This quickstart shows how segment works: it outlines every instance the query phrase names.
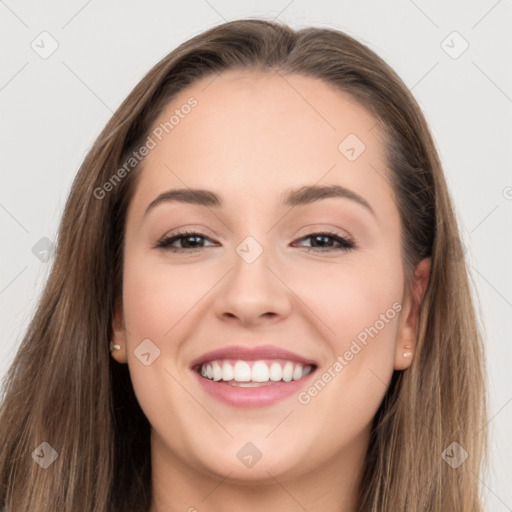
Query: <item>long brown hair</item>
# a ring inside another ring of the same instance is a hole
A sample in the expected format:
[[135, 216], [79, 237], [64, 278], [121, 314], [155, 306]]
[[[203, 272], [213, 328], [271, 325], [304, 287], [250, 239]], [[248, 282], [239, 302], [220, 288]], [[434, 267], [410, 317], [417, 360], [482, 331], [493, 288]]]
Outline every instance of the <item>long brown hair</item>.
[[[423, 114], [413, 96], [394, 71], [370, 49], [340, 31], [323, 28], [292, 29], [287, 26], [263, 20], [247, 19], [222, 24], [185, 42], [153, 67], [116, 111], [88, 153], [75, 178], [60, 225], [54, 262], [36, 311], [4, 381], [3, 398], [0, 413], [0, 505], [8, 512], [112, 512], [148, 512], [151, 500], [150, 426], [137, 401], [126, 365], [117, 364], [109, 355], [115, 301], [122, 296], [123, 249], [126, 212], [143, 165], [137, 165], [103, 195], [96, 193], [146, 139], [156, 118], [171, 99], [195, 80], [227, 70], [246, 69], [299, 74], [321, 79], [352, 95], [376, 117], [387, 148], [388, 165], [402, 224], [402, 251], [407, 283], [416, 264], [423, 258], [431, 257], [430, 280], [421, 305], [417, 350], [411, 368], [396, 372], [374, 422], [358, 503], [359, 512], [418, 511], [440, 512], [481, 511], [478, 478], [486, 446], [483, 350], [455, 216], [439, 158]], [[34, 462], [34, 450], [52, 454], [47, 442], [58, 456], [47, 469]], [[470, 454], [456, 469], [446, 462], [446, 448], [452, 443], [450, 455]]]

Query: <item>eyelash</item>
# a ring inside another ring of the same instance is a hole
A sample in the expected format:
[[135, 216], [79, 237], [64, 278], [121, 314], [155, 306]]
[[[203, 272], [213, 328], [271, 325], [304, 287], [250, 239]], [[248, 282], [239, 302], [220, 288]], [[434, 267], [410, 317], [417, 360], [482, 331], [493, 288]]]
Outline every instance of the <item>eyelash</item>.
[[[357, 245], [352, 241], [340, 236], [338, 233], [329, 231], [322, 231], [309, 234], [299, 239], [300, 240], [322, 236], [328, 237], [333, 239], [339, 243], [341, 247], [335, 248], [327, 248], [325, 249], [312, 247], [306, 248], [308, 252], [321, 252], [344, 251], [348, 251], [353, 250]], [[209, 239], [206, 235], [196, 231], [183, 231], [161, 239], [155, 247], [173, 252], [189, 252], [203, 249], [206, 247], [185, 248], [171, 247], [171, 244], [178, 240], [189, 237], [194, 235], [202, 238]]]

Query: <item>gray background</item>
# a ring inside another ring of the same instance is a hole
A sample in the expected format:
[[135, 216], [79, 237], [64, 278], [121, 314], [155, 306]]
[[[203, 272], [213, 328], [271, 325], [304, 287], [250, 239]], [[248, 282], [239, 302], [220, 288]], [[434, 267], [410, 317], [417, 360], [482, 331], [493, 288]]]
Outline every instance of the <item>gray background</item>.
[[[383, 2], [276, 0], [272, 1], [196, 0], [185, 2], [146, 1], [28, 1], [0, 0], [0, 51], [3, 64], [0, 71], [2, 183], [0, 194], [0, 216], [2, 241], [0, 287], [1, 320], [0, 377], [4, 375], [18, 347], [46, 279], [52, 261], [48, 246], [56, 237], [59, 220], [72, 181], [85, 154], [113, 112], [149, 68], [182, 41], [222, 21], [251, 16], [283, 21], [296, 28], [311, 25], [339, 28], [356, 37], [383, 57], [399, 74], [422, 106], [439, 149], [458, 214], [485, 334], [489, 377], [490, 467], [481, 477], [489, 512], [512, 510], [512, 432], [511, 338], [512, 288], [510, 268], [512, 245], [510, 218], [512, 202], [511, 149], [511, 1], [452, 2], [409, 0]], [[52, 46], [59, 46], [50, 56]]]

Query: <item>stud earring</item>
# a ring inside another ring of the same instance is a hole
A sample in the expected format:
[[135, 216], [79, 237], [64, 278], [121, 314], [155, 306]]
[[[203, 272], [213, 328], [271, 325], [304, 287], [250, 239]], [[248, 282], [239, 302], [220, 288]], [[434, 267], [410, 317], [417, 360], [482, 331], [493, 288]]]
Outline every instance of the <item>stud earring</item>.
[[[412, 351], [408, 351], [403, 353], [403, 357], [412, 357], [413, 353]], [[410, 349], [410, 347], [411, 346], [407, 345], [403, 348]]]
[[110, 345], [110, 351], [112, 352], [116, 350], [120, 350], [121, 348], [122, 347], [118, 344], [114, 344], [113, 341]]

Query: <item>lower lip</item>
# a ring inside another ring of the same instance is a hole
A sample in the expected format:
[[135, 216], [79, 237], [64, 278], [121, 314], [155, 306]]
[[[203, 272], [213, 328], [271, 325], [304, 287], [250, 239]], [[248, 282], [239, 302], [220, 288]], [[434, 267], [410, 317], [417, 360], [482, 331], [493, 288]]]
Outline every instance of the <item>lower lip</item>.
[[231, 406], [242, 408], [269, 406], [300, 392], [309, 381], [315, 371], [311, 372], [307, 375], [298, 380], [287, 382], [281, 382], [270, 385], [266, 385], [258, 387], [238, 387], [227, 384], [222, 381], [215, 381], [202, 377], [198, 372], [193, 371], [206, 392], [218, 400]]

